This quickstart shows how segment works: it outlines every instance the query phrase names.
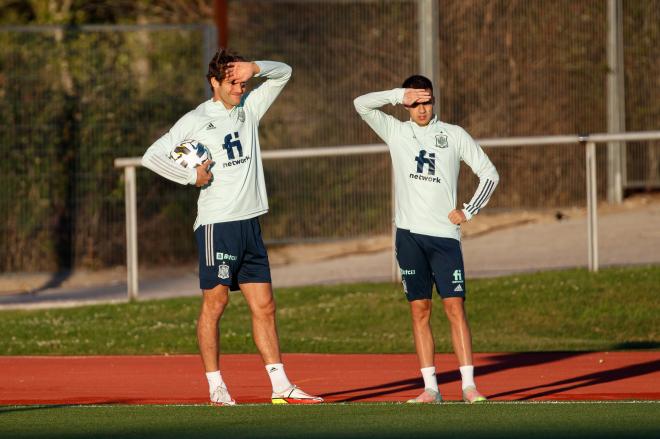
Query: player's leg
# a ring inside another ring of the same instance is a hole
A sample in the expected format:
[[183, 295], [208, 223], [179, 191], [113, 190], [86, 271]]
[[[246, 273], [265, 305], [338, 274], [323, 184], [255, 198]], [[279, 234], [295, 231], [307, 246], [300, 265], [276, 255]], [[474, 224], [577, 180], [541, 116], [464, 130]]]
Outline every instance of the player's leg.
[[197, 325], [197, 334], [199, 347], [206, 373], [219, 370], [219, 340], [218, 327], [219, 321], [229, 301], [229, 290], [227, 286], [219, 285], [213, 289], [203, 290], [203, 298]]
[[460, 366], [459, 368], [462, 379], [462, 385], [463, 399], [469, 403], [482, 402], [487, 399], [477, 391], [474, 379], [474, 369], [472, 355], [472, 341], [471, 334], [464, 306], [464, 299], [460, 298], [448, 298], [443, 300], [444, 309], [450, 323], [451, 330], [452, 344]]
[[410, 303], [413, 331], [416, 352], [419, 360], [421, 374], [424, 381], [424, 391], [417, 397], [408, 401], [410, 403], [433, 403], [440, 402], [441, 398], [438, 388], [436, 373], [434, 362], [435, 347], [430, 320], [432, 309], [432, 302], [428, 299], [413, 300]]
[[413, 235], [407, 230], [397, 229], [395, 246], [397, 258], [401, 272], [404, 291], [410, 306], [414, 342], [420, 365], [420, 369], [424, 382], [424, 390], [419, 396], [407, 402], [414, 403], [433, 403], [440, 402], [441, 398], [438, 388], [434, 362], [434, 343], [430, 320], [432, 307], [431, 300], [432, 286], [430, 269], [423, 251]]
[[419, 299], [410, 302], [410, 306], [412, 321], [414, 343], [421, 369], [434, 366], [434, 357], [435, 349], [433, 336], [430, 321], [432, 310], [432, 301], [428, 299]]
[[[229, 290], [232, 283], [231, 269], [225, 260], [226, 254], [230, 253], [231, 242], [227, 243], [222, 235], [233, 236], [232, 229], [235, 225], [231, 223], [220, 223], [200, 226], [195, 232], [198, 245], [200, 286], [202, 290], [202, 301], [197, 326], [198, 345], [204, 366], [209, 387], [211, 403], [217, 405], [234, 405], [235, 401], [231, 397], [223, 380], [219, 368], [219, 321], [229, 301]], [[234, 265], [238, 258], [232, 258]]]
[[306, 404], [323, 402], [322, 398], [310, 395], [300, 389], [291, 383], [286, 373], [281, 359], [276, 320], [276, 311], [275, 302], [272, 292], [271, 283], [241, 283], [240, 287], [251, 311], [252, 319], [253, 339], [261, 355], [272, 386], [272, 392], [271, 399], [274, 404]]
[[278, 404], [306, 404], [323, 402], [322, 398], [310, 395], [298, 388], [290, 382], [285, 372], [281, 358], [276, 319], [276, 306], [273, 294], [267, 252], [263, 243], [257, 218], [244, 222], [246, 243], [245, 253], [238, 277], [241, 289], [251, 311], [254, 342], [260, 352], [272, 385], [272, 402]]
[[474, 381], [474, 369], [472, 355], [472, 339], [464, 304], [466, 292], [462, 254], [459, 241], [448, 238], [433, 238], [431, 242], [431, 264], [433, 268], [437, 290], [442, 299], [444, 309], [450, 324], [452, 343], [459, 365], [462, 381], [463, 399], [470, 403], [484, 401], [486, 400], [476, 389]]
[[218, 285], [217, 287], [209, 290], [203, 290], [203, 298], [197, 325], [197, 331], [198, 343], [208, 382], [210, 395], [211, 403], [217, 405], [234, 405], [235, 401], [231, 398], [226, 385], [223, 380], [219, 368], [219, 338], [218, 327], [219, 321], [229, 301], [229, 287], [222, 285]]
[[260, 353], [265, 364], [281, 363], [281, 359], [278, 334], [277, 331], [275, 309], [275, 302], [270, 283], [241, 283], [240, 288], [247, 302], [251, 312], [253, 337], [256, 346]]
[[452, 344], [456, 356], [460, 366], [472, 365], [472, 351], [471, 332], [468, 323], [464, 307], [464, 298], [446, 298], [442, 300], [445, 313], [450, 323]]

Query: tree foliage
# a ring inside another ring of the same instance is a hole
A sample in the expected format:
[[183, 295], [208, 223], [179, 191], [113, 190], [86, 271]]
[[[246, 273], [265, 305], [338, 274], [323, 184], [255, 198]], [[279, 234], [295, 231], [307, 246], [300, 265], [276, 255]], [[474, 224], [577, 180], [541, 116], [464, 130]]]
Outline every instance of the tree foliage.
[[[0, 0], [0, 78], [0, 265], [4, 271], [36, 271], [121, 264], [124, 259], [124, 219], [123, 182], [112, 161], [120, 156], [139, 156], [183, 114], [203, 101], [206, 90], [201, 28], [169, 30], [141, 29], [129, 31], [85, 30], [85, 24], [211, 23], [212, 1]], [[475, 138], [605, 131], [605, 44], [606, 30], [605, 3], [599, 0], [538, 2], [519, 0], [441, 0], [440, 24], [441, 81], [436, 85], [441, 119], [465, 127]], [[284, 60], [294, 68], [294, 77], [260, 125], [262, 147], [274, 149], [381, 142], [353, 111], [352, 98], [367, 92], [398, 87], [405, 77], [418, 72], [416, 5], [411, 1], [353, 2], [277, 2], [246, 0], [229, 2], [230, 46], [252, 59]], [[266, 167], [271, 212], [265, 219], [265, 238], [272, 240], [346, 237], [390, 230], [390, 164], [385, 156], [275, 163]], [[583, 152], [575, 147], [539, 147], [488, 151], [503, 179], [489, 207], [512, 208], [581, 204], [584, 195]], [[148, 172], [140, 171], [138, 181], [140, 260], [148, 264], [194, 259], [194, 242], [190, 234], [195, 208], [194, 190], [170, 183]], [[656, 129], [660, 114], [660, 36], [657, 25], [660, 0], [624, 3], [624, 25], [627, 127], [631, 130]], [[660, 180], [658, 144], [629, 145], [628, 174]], [[468, 200], [477, 183], [468, 170], [461, 177], [459, 199]], [[7, 29], [9, 25], [51, 25], [30, 31]], [[404, 118], [400, 109], [384, 109]]]

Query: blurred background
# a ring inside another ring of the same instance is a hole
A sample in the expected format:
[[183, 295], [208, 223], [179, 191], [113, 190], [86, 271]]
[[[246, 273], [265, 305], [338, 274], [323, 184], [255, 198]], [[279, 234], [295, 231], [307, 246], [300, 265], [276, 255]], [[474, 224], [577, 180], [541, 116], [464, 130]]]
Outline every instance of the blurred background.
[[[423, 29], [423, 0], [317, 0], [312, 1], [202, 0], [110, 1], [46, 0], [16, 1], [0, 1], [0, 196], [0, 269], [4, 274], [106, 269], [125, 265], [126, 246], [123, 172], [112, 164], [116, 157], [138, 157], [179, 118], [210, 96], [205, 77], [208, 61], [219, 45], [230, 47], [248, 58], [284, 61], [293, 67], [294, 77], [260, 124], [262, 149], [273, 150], [382, 143], [353, 110], [352, 100], [363, 93], [399, 87], [405, 77], [420, 72]], [[440, 0], [433, 2], [437, 108], [441, 120], [460, 125], [477, 138], [658, 130], [660, 115], [660, 0], [621, 1], [595, 0]], [[389, 236], [392, 228], [390, 162], [388, 154], [364, 154], [338, 157], [264, 161], [271, 211], [262, 221], [266, 241], [274, 246]], [[500, 185], [482, 216], [551, 211], [557, 218], [585, 205], [584, 150], [577, 145], [528, 146], [484, 148], [502, 176]], [[139, 259], [142, 268], [195, 264], [197, 256], [192, 232], [197, 190], [176, 185], [142, 168], [137, 170]], [[601, 201], [614, 206], [641, 192], [651, 197], [660, 186], [660, 141], [598, 146], [598, 194]], [[478, 182], [467, 167], [461, 173], [459, 200], [468, 201]], [[621, 198], [612, 193], [608, 175], [614, 153], [623, 178]], [[618, 83], [611, 87], [612, 60], [607, 59], [613, 44], [617, 45]], [[616, 93], [614, 123], [608, 100]], [[610, 41], [612, 24], [619, 39]], [[613, 6], [617, 11], [614, 22], [608, 14]], [[404, 118], [398, 109], [384, 109]]]

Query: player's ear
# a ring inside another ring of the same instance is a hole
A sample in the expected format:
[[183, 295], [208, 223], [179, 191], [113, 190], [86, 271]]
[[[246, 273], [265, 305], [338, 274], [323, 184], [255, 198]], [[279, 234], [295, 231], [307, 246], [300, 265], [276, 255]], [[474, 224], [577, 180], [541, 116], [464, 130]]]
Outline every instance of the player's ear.
[[220, 83], [216, 77], [211, 77], [210, 80], [211, 87], [214, 88], [214, 89], [219, 87], [220, 85]]

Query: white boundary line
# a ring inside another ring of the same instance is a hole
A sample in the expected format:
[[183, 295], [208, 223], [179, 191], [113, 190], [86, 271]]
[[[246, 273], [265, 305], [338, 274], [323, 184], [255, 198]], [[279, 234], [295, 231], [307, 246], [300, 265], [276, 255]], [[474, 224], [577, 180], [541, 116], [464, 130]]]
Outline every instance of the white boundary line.
[[[254, 403], [240, 404], [227, 408], [222, 407], [218, 408], [207, 403], [190, 404], [118, 404], [114, 403], [110, 404], [54, 404], [14, 405], [0, 405], [0, 411], [4, 408], [97, 408], [152, 407], [211, 407], [217, 410], [234, 410], [241, 407], [284, 407], [288, 406], [305, 407], [344, 406], [371, 406], [378, 405], [382, 406], [391, 405], [413, 406], [402, 401], [393, 401], [391, 402], [351, 402], [312, 404], [291, 404], [285, 405], [266, 403]], [[605, 405], [620, 404], [660, 404], [660, 400], [594, 400], [558, 401], [554, 400], [540, 401], [491, 401], [485, 403], [470, 405], [474, 406], [511, 405], [561, 405], [580, 404], [584, 405], [589, 404]], [[446, 405], [469, 405], [462, 401], [443, 401], [438, 407]]]

